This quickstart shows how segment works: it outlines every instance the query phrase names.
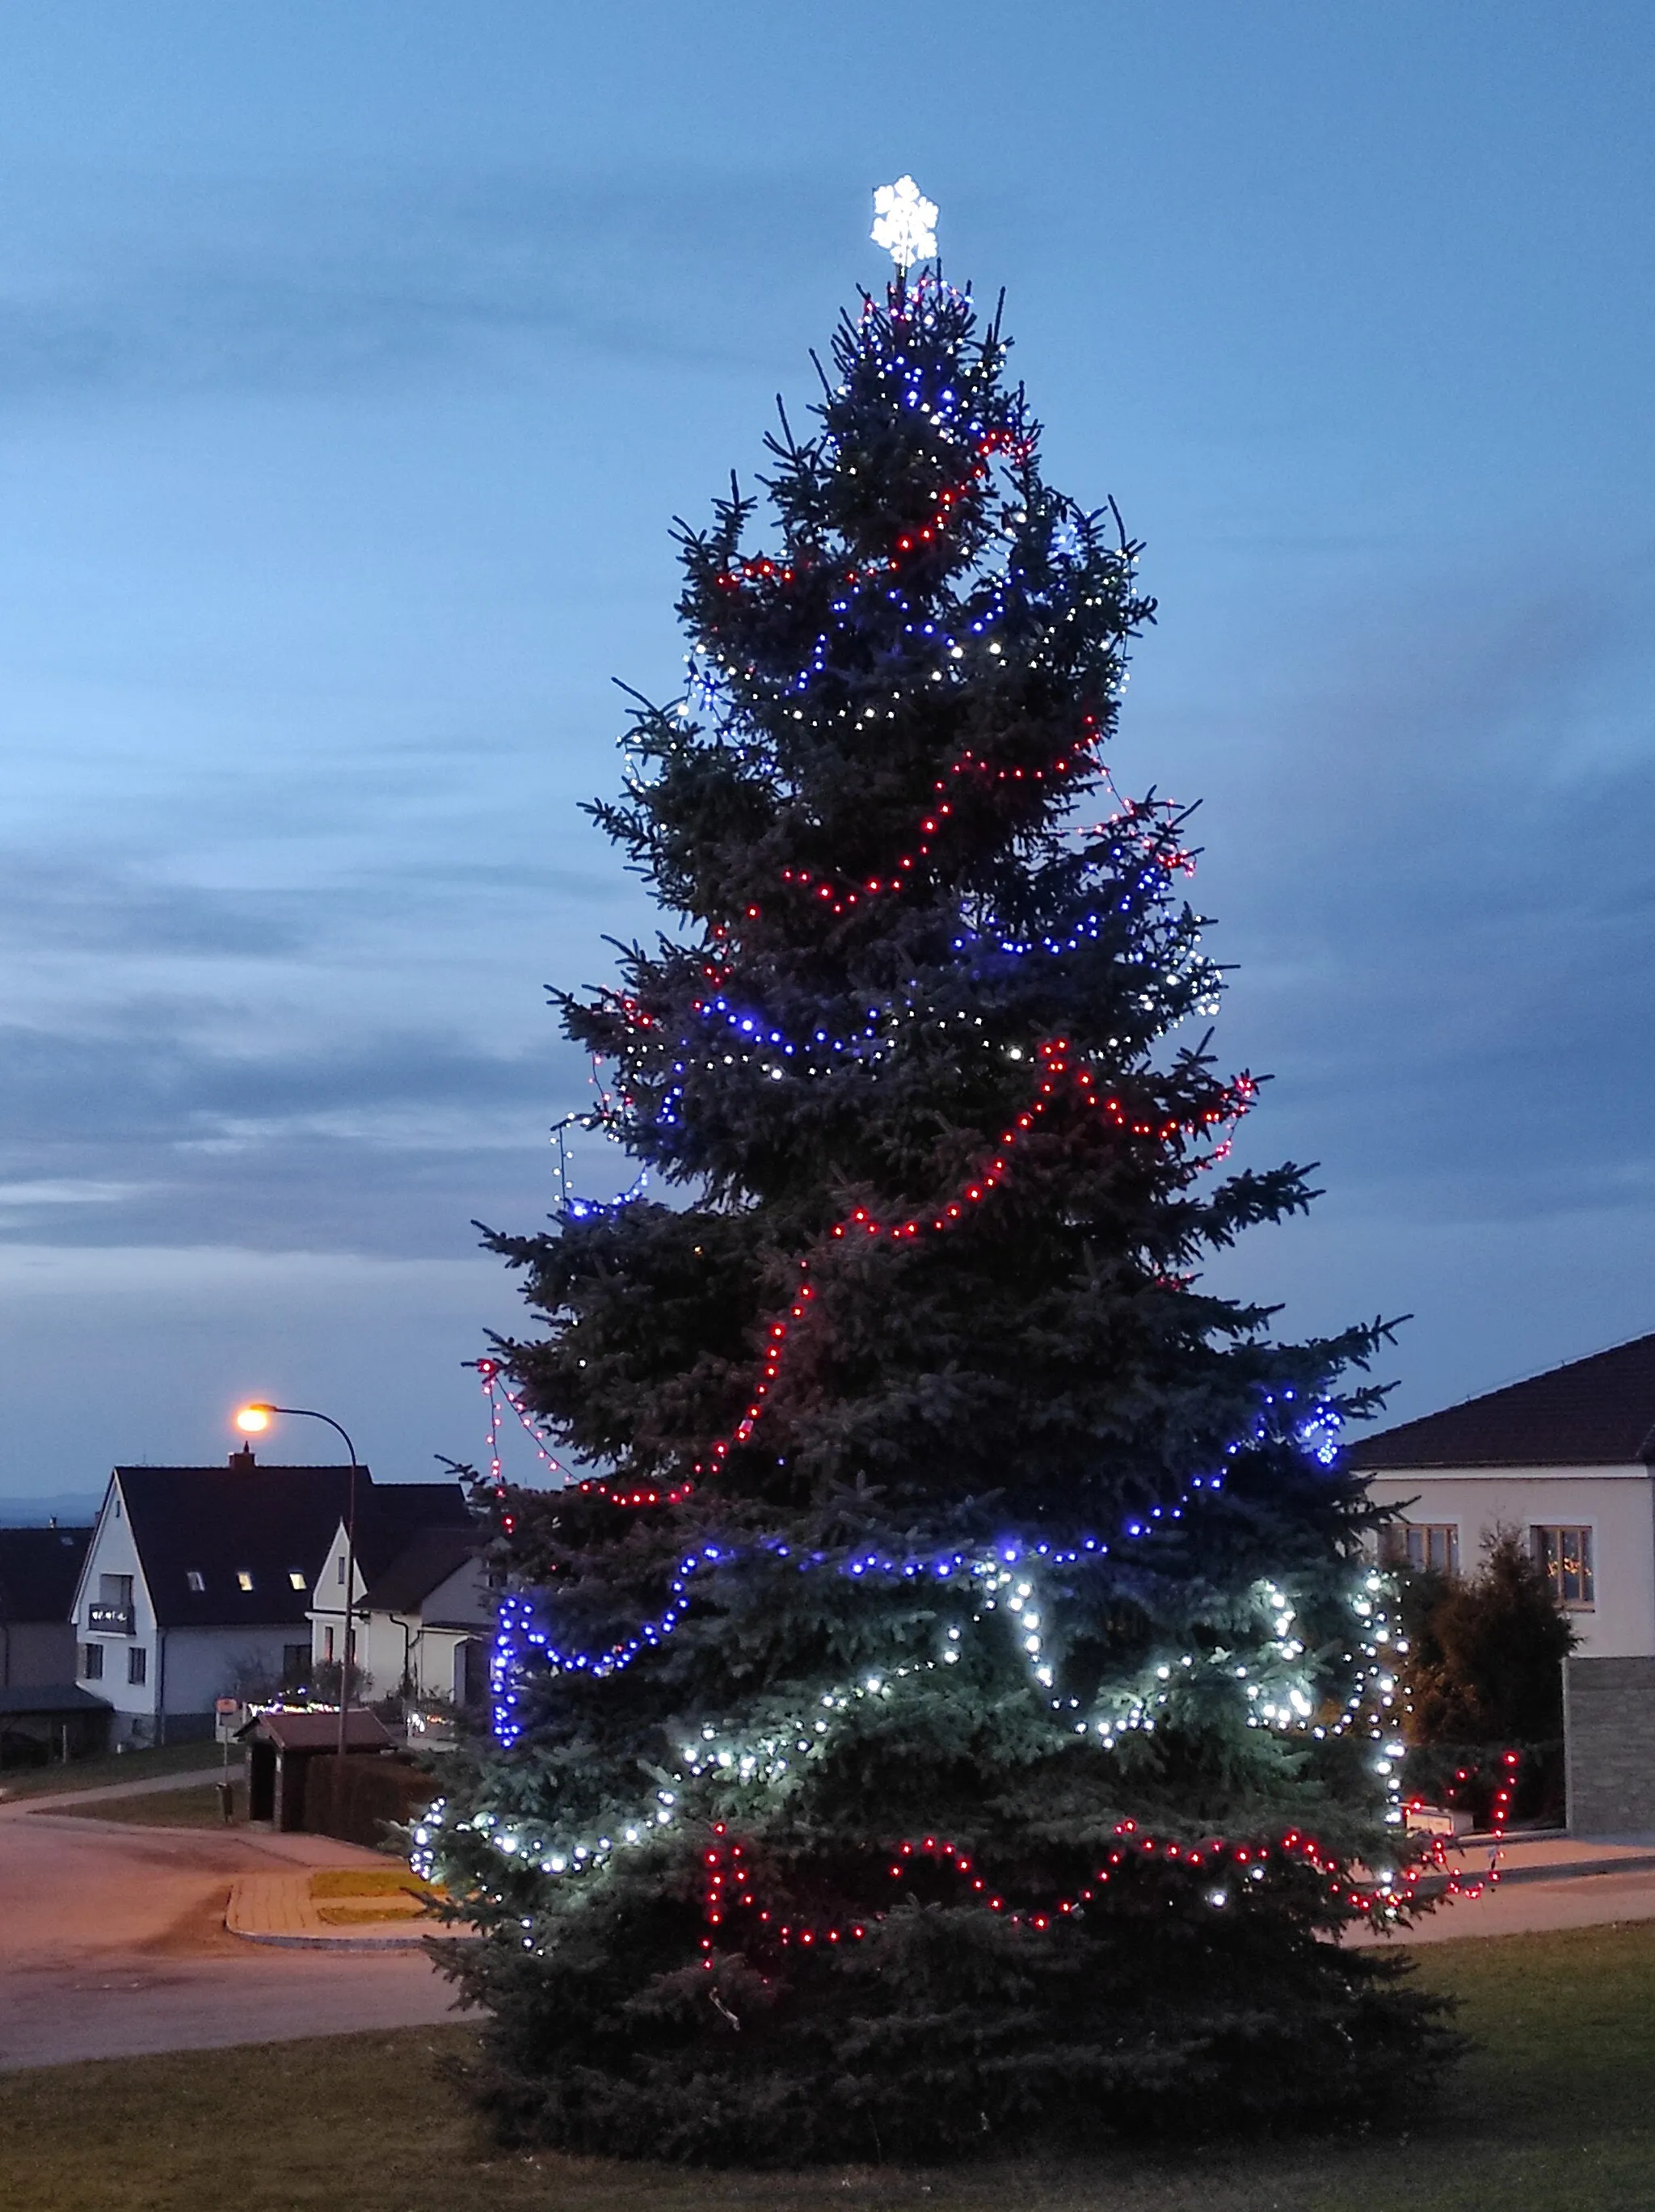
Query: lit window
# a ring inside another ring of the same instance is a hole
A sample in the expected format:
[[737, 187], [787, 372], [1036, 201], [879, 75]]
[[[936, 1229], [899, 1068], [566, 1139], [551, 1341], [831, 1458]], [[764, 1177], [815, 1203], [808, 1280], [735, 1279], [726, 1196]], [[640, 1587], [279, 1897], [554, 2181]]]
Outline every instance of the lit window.
[[236, 1580], [239, 1589], [245, 1593], [251, 1592], [253, 1589], [253, 1577], [252, 1572], [246, 1570], [237, 1571]]
[[204, 1577], [200, 1570], [189, 1570], [186, 1574], [187, 1585], [191, 1591], [199, 1594], [204, 1591]]
[[289, 1579], [291, 1586], [295, 1591], [303, 1591], [306, 1587], [306, 1577], [301, 1571], [293, 1568], [289, 1572]]
[[1573, 1609], [1590, 1609], [1595, 1606], [1591, 1534], [1590, 1526], [1537, 1526], [1531, 1531], [1534, 1556], [1562, 1605]]

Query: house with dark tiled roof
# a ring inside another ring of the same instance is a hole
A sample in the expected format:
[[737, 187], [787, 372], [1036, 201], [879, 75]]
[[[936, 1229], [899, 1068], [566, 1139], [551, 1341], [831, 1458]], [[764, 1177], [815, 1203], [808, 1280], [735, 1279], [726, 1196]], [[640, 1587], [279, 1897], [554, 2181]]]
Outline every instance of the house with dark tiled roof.
[[1474, 1572], [1484, 1541], [1500, 1527], [1521, 1530], [1574, 1619], [1583, 1657], [1618, 1659], [1655, 1655], [1655, 1335], [1648, 1335], [1355, 1441], [1348, 1453], [1351, 1466], [1367, 1476], [1370, 1497], [1402, 1510], [1392, 1535], [1398, 1554], [1416, 1565]]
[[[479, 1703], [495, 1605], [481, 1557], [486, 1534], [464, 1502], [458, 1483], [399, 1486], [377, 1490], [369, 1510], [358, 1515], [352, 1641], [364, 1694]], [[313, 1662], [331, 1662], [343, 1647], [348, 1534], [340, 1524], [318, 1581], [311, 1613]]]
[[74, 1593], [92, 1534], [91, 1528], [51, 1525], [0, 1528], [0, 1691], [74, 1684], [76, 1671], [75, 1632], [70, 1616]]
[[106, 1702], [76, 1684], [76, 1633], [70, 1616], [74, 1593], [93, 1531], [88, 1528], [52, 1524], [0, 1528], [0, 1768], [101, 1748], [106, 1741], [111, 1713]]
[[[305, 1681], [312, 1668], [311, 1607], [349, 1500], [351, 1470], [339, 1466], [260, 1466], [248, 1447], [214, 1468], [120, 1467], [113, 1470], [72, 1599], [78, 1684], [110, 1701], [118, 1741], [148, 1743], [211, 1736], [215, 1699]], [[460, 1485], [375, 1486], [369, 1468], [355, 1472], [359, 1528], [420, 1525], [442, 1510], [465, 1511]], [[384, 1500], [412, 1492], [410, 1518]]]

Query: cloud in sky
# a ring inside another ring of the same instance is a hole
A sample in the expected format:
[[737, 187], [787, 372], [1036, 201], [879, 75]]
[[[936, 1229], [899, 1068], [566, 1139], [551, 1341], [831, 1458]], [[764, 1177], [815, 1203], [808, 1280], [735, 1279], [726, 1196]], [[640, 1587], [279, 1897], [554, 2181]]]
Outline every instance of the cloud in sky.
[[730, 312], [760, 275], [791, 258], [792, 283], [803, 277], [796, 241], [821, 230], [832, 186], [818, 175], [660, 165], [582, 179], [494, 172], [444, 180], [412, 170], [338, 194], [290, 177], [221, 183], [212, 193], [142, 175], [127, 179], [119, 229], [69, 216], [0, 251], [0, 398], [9, 404], [317, 393], [357, 389], [467, 362], [470, 374], [525, 374], [551, 345], [662, 368], [731, 370], [749, 360]]
[[1222, 772], [1203, 887], [1221, 910], [1240, 908], [1242, 969], [1235, 1000], [1266, 1063], [1288, 1073], [1263, 1117], [1337, 1158], [1376, 1206], [1411, 1206], [1422, 1218], [1535, 1215], [1650, 1195], [1655, 1162], [1642, 1102], [1655, 1078], [1655, 982], [1646, 954], [1655, 913], [1655, 883], [1644, 857], [1655, 836], [1655, 768], [1650, 751], [1652, 567], [1646, 556], [1615, 563], [1579, 560], [1545, 582], [1503, 565], [1396, 590], [1350, 610], [1282, 687], [1281, 720], [1237, 750], [1246, 773]]

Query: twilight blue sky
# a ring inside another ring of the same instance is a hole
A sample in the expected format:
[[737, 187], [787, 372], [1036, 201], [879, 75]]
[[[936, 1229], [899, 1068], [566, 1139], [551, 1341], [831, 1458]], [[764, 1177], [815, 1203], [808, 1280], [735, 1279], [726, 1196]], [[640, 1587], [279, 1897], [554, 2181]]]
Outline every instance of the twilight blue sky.
[[[527, 1226], [554, 1200], [546, 1125], [585, 1095], [540, 987], [598, 980], [643, 906], [575, 802], [615, 781], [616, 677], [670, 696], [678, 665], [669, 517], [700, 514], [732, 464], [751, 471], [777, 390], [809, 400], [808, 349], [882, 258], [866, 241], [870, 187], [908, 169], [941, 204], [947, 266], [1008, 303], [1054, 479], [1089, 505], [1118, 497], [1163, 611], [1136, 659], [1116, 776], [1203, 800], [1201, 899], [1237, 972], [1220, 1040], [1227, 1059], [1275, 1073], [1248, 1144], [1319, 1162], [1328, 1194], [1311, 1221], [1257, 1236], [1222, 1271], [1227, 1285], [1286, 1300], [1288, 1328], [1412, 1310], [1394, 1365], [1403, 1413], [1655, 1327], [1652, 870], [1655, 843], [1655, 324], [1651, 304], [1655, 15], [1634, 4], [560, 4], [558, 0], [0, 4], [0, 1498], [93, 1489], [112, 1460], [216, 1458], [235, 1397], [256, 1390], [334, 1411], [385, 1474], [478, 1451], [480, 1408], [459, 1363], [516, 1312], [510, 1280], [476, 1251], [471, 1217]], [[617, 1160], [600, 1145], [580, 1161], [590, 1189], [614, 1188]]]

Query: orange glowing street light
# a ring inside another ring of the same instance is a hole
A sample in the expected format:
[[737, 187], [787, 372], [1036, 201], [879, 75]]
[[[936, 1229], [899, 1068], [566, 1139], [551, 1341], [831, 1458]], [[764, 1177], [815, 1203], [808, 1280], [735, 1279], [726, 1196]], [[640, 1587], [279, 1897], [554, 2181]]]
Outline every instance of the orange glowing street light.
[[347, 1548], [345, 1583], [346, 1598], [343, 1617], [337, 1752], [341, 1760], [346, 1756], [355, 1618], [355, 1524], [358, 1462], [352, 1439], [343, 1425], [328, 1415], [311, 1409], [284, 1407], [265, 1401], [254, 1401], [244, 1404], [233, 1416], [235, 1427], [248, 1435], [264, 1433], [276, 1417], [316, 1419], [333, 1429], [343, 1441], [349, 1455], [349, 1476], [346, 1522]]

